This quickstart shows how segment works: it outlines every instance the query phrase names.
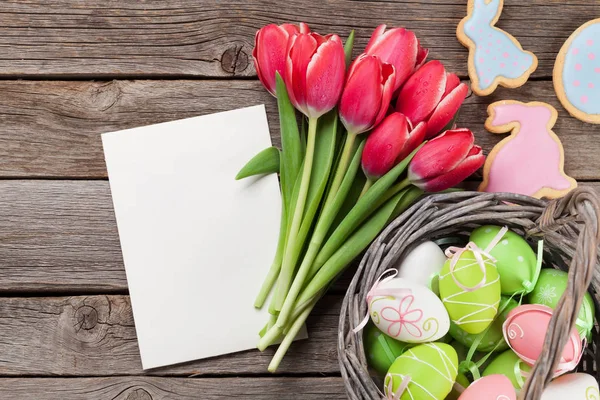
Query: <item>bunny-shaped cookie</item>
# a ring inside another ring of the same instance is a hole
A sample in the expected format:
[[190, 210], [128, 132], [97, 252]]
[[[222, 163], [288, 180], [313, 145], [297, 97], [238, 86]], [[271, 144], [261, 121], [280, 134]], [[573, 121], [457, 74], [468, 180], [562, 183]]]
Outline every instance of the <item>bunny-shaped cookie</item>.
[[486, 161], [484, 168], [484, 179], [478, 191], [493, 192], [509, 192], [523, 194], [538, 198], [555, 198], [562, 197], [577, 186], [577, 182], [564, 173], [564, 149], [559, 139], [552, 130], [557, 118], [558, 113], [552, 106], [541, 102], [522, 103], [517, 101], [500, 101], [489, 105], [488, 110], [489, 117], [485, 124], [486, 129], [494, 133], [512, 132], [510, 136], [504, 139], [493, 148]]
[[468, 15], [460, 23], [457, 29], [457, 37], [464, 46], [469, 48], [469, 59], [468, 68], [473, 92], [481, 96], [489, 95], [500, 85], [505, 87], [514, 88], [521, 86], [526, 82], [530, 75], [537, 67], [537, 58], [533, 53], [523, 50], [519, 42], [510, 34], [494, 26], [500, 17], [503, 5], [503, 0], [468, 0]]

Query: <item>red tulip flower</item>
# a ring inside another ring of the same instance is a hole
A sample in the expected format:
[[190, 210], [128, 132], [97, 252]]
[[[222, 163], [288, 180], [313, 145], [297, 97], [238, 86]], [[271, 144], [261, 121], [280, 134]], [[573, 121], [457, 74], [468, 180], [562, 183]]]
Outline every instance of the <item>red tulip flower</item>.
[[255, 46], [252, 53], [253, 57], [254, 65], [260, 80], [264, 86], [272, 95], [276, 96], [276, 72], [279, 72], [283, 79], [285, 76], [286, 57], [289, 38], [299, 33], [310, 33], [310, 28], [304, 23], [300, 23], [299, 27], [292, 24], [284, 24], [280, 25], [270, 24], [258, 30], [255, 36]]
[[444, 66], [440, 61], [435, 60], [429, 62], [423, 66], [410, 77], [400, 91], [396, 106], [396, 110], [406, 115], [414, 125], [424, 121], [428, 124], [426, 138], [434, 137], [450, 122], [466, 98], [468, 91], [467, 85], [461, 82], [455, 74], [446, 73]]
[[448, 131], [426, 143], [417, 153], [410, 163], [408, 171], [408, 179], [417, 187], [430, 192], [437, 192], [445, 190], [454, 186], [461, 182], [480, 168], [484, 164], [485, 160], [481, 147], [474, 145], [474, 137], [472, 132], [465, 128]]
[[366, 54], [362, 54], [351, 65], [341, 98], [339, 108], [340, 119], [349, 133], [355, 135], [370, 130], [380, 122], [385, 117], [394, 91], [395, 77], [394, 67], [390, 64], [382, 62], [379, 57]]
[[345, 75], [345, 56], [342, 42], [338, 35], [321, 36], [315, 33], [300, 33], [291, 37], [289, 43], [286, 64], [285, 82], [290, 100], [297, 109], [310, 118], [317, 118], [334, 108], [339, 100], [343, 87]]
[[378, 56], [382, 61], [393, 65], [396, 73], [396, 81], [394, 86], [394, 90], [398, 89], [417, 68], [423, 64], [428, 54], [428, 50], [421, 47], [419, 42], [414, 33], [403, 28], [394, 28], [386, 31], [386, 25], [384, 24], [375, 29], [365, 50], [365, 53]]
[[384, 175], [407, 156], [423, 142], [426, 132], [425, 127], [425, 123], [421, 123], [413, 129], [404, 115], [396, 112], [386, 117], [369, 135], [366, 141], [362, 156], [362, 167], [365, 174], [370, 180], [375, 180]]

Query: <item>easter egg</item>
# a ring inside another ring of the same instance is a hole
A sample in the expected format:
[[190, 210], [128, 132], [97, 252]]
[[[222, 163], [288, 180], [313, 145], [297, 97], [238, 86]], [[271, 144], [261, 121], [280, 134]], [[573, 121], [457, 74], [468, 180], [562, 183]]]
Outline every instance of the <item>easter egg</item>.
[[458, 372], [458, 362], [456, 352], [450, 345], [442, 343], [427, 343], [413, 347], [397, 358], [390, 368], [385, 378], [384, 385], [385, 395], [392, 399], [397, 393], [404, 379], [410, 376], [410, 382], [401, 396], [401, 400], [421, 399], [444, 400], [451, 391]]
[[[531, 304], [542, 304], [554, 309], [567, 287], [568, 281], [568, 273], [560, 270], [548, 268], [542, 270], [534, 290], [529, 294], [528, 299]], [[589, 337], [594, 324], [595, 307], [591, 295], [586, 293], [576, 322], [576, 326], [581, 337]]]
[[389, 368], [398, 356], [412, 346], [410, 344], [401, 342], [391, 338], [383, 333], [373, 325], [369, 324], [365, 329], [363, 333], [364, 350], [366, 355], [369, 366], [382, 376], [386, 374]]
[[[402, 278], [394, 278], [379, 285], [377, 290], [386, 295], [375, 295], [369, 302], [369, 312], [374, 325], [387, 335], [399, 341], [410, 343], [420, 343], [434, 341], [444, 336], [448, 331], [450, 324], [449, 316], [441, 301], [432, 291], [421, 285]], [[404, 295], [393, 296], [389, 295], [393, 290], [406, 291]]]
[[510, 380], [506, 376], [498, 374], [493, 374], [479, 379], [472, 383], [462, 394], [458, 400], [516, 400], [517, 396], [515, 389]]
[[420, 244], [411, 251], [400, 263], [398, 277], [406, 279], [412, 282], [420, 284], [433, 290], [431, 283], [433, 278], [438, 275], [447, 259], [441, 248], [435, 242], [427, 241]]
[[458, 257], [452, 273], [451, 268], [453, 261], [449, 259], [445, 264], [440, 274], [439, 281], [440, 296], [453, 322], [464, 331], [471, 334], [478, 334], [485, 330], [491, 323], [496, 315], [500, 299], [500, 286], [499, 277], [494, 263], [486, 255], [481, 256], [484, 261], [483, 271], [476, 259], [472, 250], [466, 250]]
[[532, 368], [522, 360], [521, 360], [518, 355], [509, 349], [495, 357], [485, 369], [482, 375], [487, 376], [498, 374], [506, 376], [510, 381], [515, 389], [519, 390], [523, 387], [527, 375]]
[[458, 400], [460, 396], [464, 391], [471, 384], [468, 378], [462, 373], [457, 374], [455, 385], [454, 383], [452, 390], [445, 400]]
[[[510, 312], [503, 326], [503, 330], [505, 339], [509, 345], [518, 356], [529, 365], [533, 365], [538, 358], [544, 351], [544, 342], [546, 334], [552, 314], [552, 309], [546, 306], [529, 304], [519, 306]], [[577, 366], [582, 354], [582, 342], [576, 329], [573, 327], [569, 340], [565, 346], [555, 376], [560, 375], [573, 369]]]
[[[477, 347], [477, 351], [485, 352], [494, 351], [502, 351], [508, 348], [508, 345], [504, 339], [502, 327], [510, 311], [519, 305], [514, 299], [508, 297], [502, 296], [499, 308], [502, 312], [497, 315]], [[450, 335], [457, 341], [467, 347], [471, 347], [478, 336], [466, 332], [453, 323], [451, 323], [449, 331]]]
[[[528, 243], [519, 235], [511, 231], [507, 231], [499, 241], [497, 245], [490, 249], [487, 253], [496, 259], [496, 266], [500, 279], [502, 294], [509, 295], [517, 293], [529, 293], [535, 286], [535, 280], [538, 273], [538, 266], [536, 253], [532, 249]], [[471, 233], [470, 240], [476, 244], [480, 249], [485, 250], [488, 246], [496, 237], [502, 228], [498, 226], [493, 226], [489, 225], [477, 228]]]
[[541, 396], [541, 400], [563, 400], [567, 399], [580, 400], [596, 400], [600, 399], [600, 392], [598, 383], [594, 377], [588, 374], [582, 373], [571, 373], [555, 379], [546, 387]]

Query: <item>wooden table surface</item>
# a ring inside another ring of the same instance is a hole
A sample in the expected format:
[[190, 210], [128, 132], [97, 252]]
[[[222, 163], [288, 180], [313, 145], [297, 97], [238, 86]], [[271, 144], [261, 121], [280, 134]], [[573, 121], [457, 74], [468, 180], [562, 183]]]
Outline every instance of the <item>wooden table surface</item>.
[[[338, 311], [349, 275], [324, 298], [309, 320], [310, 340], [295, 344], [275, 376], [265, 372], [272, 352], [253, 351], [143, 372], [141, 365], [100, 138], [100, 133], [266, 103], [274, 140], [279, 141], [274, 100], [260, 87], [251, 60], [254, 32], [270, 22], [305, 21], [316, 31], [346, 36], [353, 27], [357, 30], [356, 49], [363, 49], [372, 30], [380, 23], [411, 28], [431, 51], [430, 59], [439, 59], [466, 80], [467, 51], [455, 40], [455, 28], [466, 11], [466, 0], [276, 1], [172, 0], [0, 0], [0, 269], [0, 399], [107, 399], [132, 400], [185, 399], [345, 399], [336, 353]], [[499, 99], [538, 100], [550, 103], [560, 111], [555, 130], [565, 146], [566, 171], [583, 185], [600, 186], [600, 128], [571, 118], [555, 99], [551, 78], [555, 56], [568, 36], [581, 24], [600, 15], [599, 0], [507, 0], [498, 26], [514, 35], [539, 58], [539, 67], [525, 87], [515, 90], [500, 89], [489, 98], [468, 97], [459, 124], [472, 128], [487, 152], [501, 137], [483, 130], [487, 104]]]

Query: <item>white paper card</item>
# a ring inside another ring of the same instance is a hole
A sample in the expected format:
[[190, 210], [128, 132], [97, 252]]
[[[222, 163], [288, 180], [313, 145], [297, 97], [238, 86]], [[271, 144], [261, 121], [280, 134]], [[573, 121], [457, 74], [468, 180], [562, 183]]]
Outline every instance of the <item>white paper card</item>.
[[281, 208], [278, 181], [275, 175], [236, 181], [233, 177], [254, 154], [271, 145], [264, 105], [247, 108], [104, 134], [102, 138], [143, 366], [146, 369], [255, 348], [260, 330], [268, 319], [266, 310], [258, 311], [253, 308], [254, 300], [267, 273], [276, 249]]

